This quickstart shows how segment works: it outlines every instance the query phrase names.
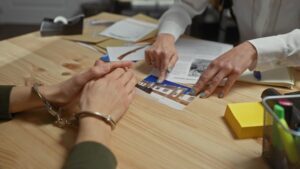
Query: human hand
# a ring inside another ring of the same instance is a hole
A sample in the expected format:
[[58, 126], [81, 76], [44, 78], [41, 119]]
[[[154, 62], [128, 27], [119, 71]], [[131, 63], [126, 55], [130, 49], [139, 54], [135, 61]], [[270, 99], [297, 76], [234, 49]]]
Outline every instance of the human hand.
[[78, 97], [81, 91], [86, 83], [93, 79], [101, 78], [102, 77], [113, 70], [117, 68], [125, 68], [130, 67], [132, 66], [132, 62], [124, 62], [126, 61], [118, 62], [114, 62], [106, 63], [99, 60], [97, 60], [94, 65], [94, 66], [90, 68], [82, 73], [78, 74], [67, 80], [55, 85], [49, 86], [41, 86], [39, 89], [42, 94], [48, 101], [54, 105], [58, 106], [62, 106], [67, 104], [71, 102], [76, 98]]
[[177, 50], [176, 52], [175, 43], [175, 39], [172, 35], [168, 34], [159, 34], [156, 40], [152, 46], [146, 50], [145, 55], [145, 60], [147, 64], [151, 65], [159, 70], [160, 74], [159, 75], [159, 82], [161, 82], [166, 79], [167, 72], [173, 68], [178, 59]]
[[249, 42], [245, 42], [241, 44], [222, 55], [213, 61], [203, 73], [195, 85], [193, 89], [193, 93], [196, 94], [200, 92], [200, 97], [203, 98], [209, 97], [215, 91], [218, 86], [223, 80], [223, 79], [228, 78], [225, 85], [218, 95], [219, 98], [223, 98], [227, 94], [234, 84], [238, 78], [245, 70], [249, 68], [253, 68], [256, 64], [257, 58], [257, 53], [255, 48]]
[[133, 99], [135, 91], [135, 86], [137, 82], [135, 78], [134, 74], [132, 70], [127, 70], [122, 68], [118, 68], [113, 71], [104, 77], [97, 80], [93, 80], [87, 83], [84, 88], [80, 100], [80, 107], [81, 111], [88, 111], [105, 113], [106, 115], [110, 115], [115, 122], [119, 121], [128, 108]]

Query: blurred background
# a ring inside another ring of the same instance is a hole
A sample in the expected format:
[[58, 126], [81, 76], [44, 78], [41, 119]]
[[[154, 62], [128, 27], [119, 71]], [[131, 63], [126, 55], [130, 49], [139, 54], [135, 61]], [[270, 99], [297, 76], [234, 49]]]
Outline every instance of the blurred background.
[[[2, 40], [23, 34], [39, 30], [40, 24], [44, 17], [48, 17], [53, 18], [57, 16], [61, 16], [70, 17], [82, 13], [87, 17], [95, 15], [102, 12], [109, 12], [131, 16], [140, 12], [158, 19], [174, 2], [174, 0], [1, 0], [0, 7], [0, 40]], [[203, 15], [194, 18], [192, 26], [188, 29], [188, 33], [193, 36], [205, 39], [230, 43], [235, 44], [238, 40], [237, 29], [229, 13], [225, 11], [222, 17], [217, 9], [217, 4], [219, 0], [211, 0], [212, 4], [205, 12]], [[223, 27], [225, 34], [220, 33], [220, 24], [219, 22], [221, 17], [226, 19], [222, 20], [224, 26]]]

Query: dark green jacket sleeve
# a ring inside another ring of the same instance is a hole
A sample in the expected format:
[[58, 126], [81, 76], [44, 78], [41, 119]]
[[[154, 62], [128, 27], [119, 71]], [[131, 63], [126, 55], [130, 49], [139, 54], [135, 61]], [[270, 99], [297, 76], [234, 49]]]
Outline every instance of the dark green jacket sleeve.
[[10, 120], [12, 119], [12, 115], [13, 114], [9, 113], [9, 100], [11, 89], [14, 87], [12, 86], [4, 86], [0, 85], [0, 120]]
[[83, 142], [75, 146], [71, 152], [65, 164], [63, 169], [115, 169], [117, 165], [117, 162], [115, 157], [110, 150], [103, 145], [95, 142]]

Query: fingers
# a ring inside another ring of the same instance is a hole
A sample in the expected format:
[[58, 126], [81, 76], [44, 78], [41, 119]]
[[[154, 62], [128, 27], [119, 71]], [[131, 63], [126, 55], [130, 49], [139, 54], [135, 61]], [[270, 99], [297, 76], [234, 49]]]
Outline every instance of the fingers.
[[120, 76], [119, 81], [121, 82], [119, 82], [122, 86], [126, 86], [127, 83], [133, 78], [134, 78], [134, 74], [132, 70], [129, 70], [125, 72], [125, 74], [124, 72], [122, 76]]
[[196, 84], [194, 85], [193, 89], [193, 91], [194, 89], [193, 94], [196, 95], [205, 88], [205, 87], [212, 79], [218, 72], [219, 70], [212, 62], [208, 67], [208, 69], [204, 71], [202, 75], [200, 77]]
[[174, 54], [170, 61], [168, 67], [169, 70], [171, 71], [174, 67], [177, 61], [178, 61], [178, 56], [176, 52], [175, 56]]
[[110, 64], [110, 69], [121, 68], [132, 68], [133, 67], [133, 63], [130, 61], [120, 61], [116, 62], [111, 62], [107, 64]]
[[131, 78], [127, 83], [125, 87], [128, 94], [131, 94], [133, 90], [134, 92], [135, 88], [135, 87], [137, 83], [137, 81], [135, 77], [136, 76], [132, 76]]
[[173, 68], [173, 67], [177, 60], [177, 56], [176, 54], [174, 55], [170, 55], [166, 53], [164, 53], [164, 54], [161, 58], [160, 69], [159, 69], [160, 71], [159, 78], [158, 82], [160, 83], [164, 81], [166, 78], [167, 74], [169, 70], [169, 68]]
[[202, 97], [208, 97], [213, 94], [213, 93], [223, 80], [230, 72], [230, 70], [228, 71], [222, 70], [224, 71], [219, 71], [215, 77], [211, 80], [209, 85], [208, 85], [207, 89], [204, 90], [205, 94], [202, 94]]
[[147, 48], [149, 49], [146, 49], [145, 54], [145, 62], [149, 65], [151, 65], [151, 48]]
[[235, 83], [239, 76], [239, 74], [237, 73], [235, 73], [229, 76], [228, 77], [228, 78], [225, 85], [221, 91], [218, 95], [219, 98], [222, 98], [229, 93], [230, 90]]
[[114, 70], [110, 73], [105, 76], [107, 78], [113, 80], [119, 79], [124, 73], [125, 71], [126, 70], [122, 68], [118, 68]]
[[135, 95], [135, 91], [136, 93], [135, 88], [133, 88], [133, 90], [129, 93], [128, 98], [129, 104], [132, 102]]
[[163, 60], [160, 62], [159, 71], [159, 75], [158, 82], [161, 83], [165, 80], [167, 75], [168, 65], [170, 60], [169, 57], [165, 56], [161, 58]]

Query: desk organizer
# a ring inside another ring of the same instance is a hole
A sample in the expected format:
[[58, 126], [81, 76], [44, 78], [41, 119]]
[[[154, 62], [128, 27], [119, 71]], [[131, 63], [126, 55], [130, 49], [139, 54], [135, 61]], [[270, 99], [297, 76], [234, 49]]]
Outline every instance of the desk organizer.
[[[300, 99], [300, 95], [283, 95], [279, 96], [271, 96], [263, 98], [264, 114], [263, 141], [263, 151], [262, 155], [264, 159], [265, 159], [272, 169], [300, 169], [300, 133], [299, 131], [300, 125], [294, 121], [294, 127], [290, 128], [291, 124], [289, 122], [288, 126], [282, 122], [282, 118], [279, 118], [278, 113], [273, 111], [273, 106], [280, 100], [287, 100], [293, 103], [293, 115], [289, 117], [295, 119], [299, 117], [293, 117], [300, 115], [298, 110], [300, 106], [299, 103]], [[291, 129], [293, 128], [299, 128], [297, 129]]]

